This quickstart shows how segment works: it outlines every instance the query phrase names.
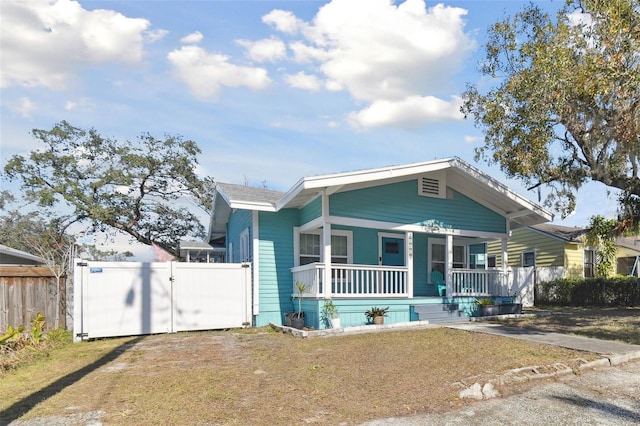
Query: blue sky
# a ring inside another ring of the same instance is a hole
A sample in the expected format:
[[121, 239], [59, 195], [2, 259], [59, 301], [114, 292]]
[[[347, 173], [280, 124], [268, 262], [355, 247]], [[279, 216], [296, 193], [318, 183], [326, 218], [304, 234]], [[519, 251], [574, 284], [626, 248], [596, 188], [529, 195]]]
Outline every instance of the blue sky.
[[[142, 132], [178, 134], [197, 142], [202, 149], [199, 172], [221, 181], [288, 190], [300, 177], [459, 156], [534, 201], [538, 195], [505, 178], [498, 168], [474, 162], [474, 148], [480, 146], [482, 135], [469, 120], [463, 120], [458, 109], [465, 83], [484, 84], [477, 70], [487, 27], [505, 15], [513, 15], [525, 5], [525, 1], [451, 1], [442, 3], [420, 0], [390, 2], [383, 0], [285, 1], [48, 1], [1, 1], [0, 5], [1, 43], [1, 152], [3, 161], [12, 154], [25, 153], [37, 146], [29, 133], [32, 128], [47, 129], [63, 119], [81, 128], [95, 127], [102, 135], [131, 140]], [[614, 215], [616, 203], [600, 184], [590, 184], [579, 192], [577, 213], [562, 222], [557, 214], [557, 223], [584, 227], [592, 214]], [[538, 4], [551, 11], [561, 7], [564, 1], [539, 0]]]

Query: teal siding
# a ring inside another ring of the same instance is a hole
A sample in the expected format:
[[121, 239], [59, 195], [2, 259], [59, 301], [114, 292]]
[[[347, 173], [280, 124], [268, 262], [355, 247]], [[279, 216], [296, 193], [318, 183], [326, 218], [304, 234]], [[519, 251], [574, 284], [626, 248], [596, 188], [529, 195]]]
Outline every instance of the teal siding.
[[428, 284], [429, 280], [427, 276], [427, 235], [414, 233], [413, 238], [413, 259], [414, 265], [413, 269], [414, 279], [414, 296], [435, 296], [434, 285]]
[[330, 214], [336, 216], [420, 225], [427, 224], [434, 224], [442, 228], [449, 229], [473, 230], [502, 233], [506, 231], [506, 223], [505, 218], [455, 191], [448, 189], [449, 197], [444, 199], [422, 196], [418, 195], [417, 180], [403, 182], [334, 194], [330, 198]]
[[[334, 304], [337, 306], [342, 327], [359, 326], [368, 324], [364, 312], [373, 307], [385, 308], [389, 306], [388, 315], [385, 319], [385, 323], [390, 324], [411, 321], [410, 308], [411, 300], [407, 299], [333, 299]], [[304, 305], [305, 313], [305, 326], [323, 329], [328, 328], [326, 322], [322, 317], [321, 311], [324, 301], [320, 300], [311, 302], [315, 302], [315, 305], [309, 304]]]
[[232, 243], [233, 250], [232, 255], [233, 262], [238, 262], [240, 257], [240, 235], [245, 229], [249, 228], [249, 255], [252, 256], [252, 247], [251, 247], [253, 235], [252, 222], [252, 212], [245, 210], [238, 210], [233, 212], [230, 217], [227, 226], [227, 233], [228, 237], [226, 241], [228, 253], [232, 253], [229, 250], [229, 243]]
[[353, 263], [367, 265], [378, 265], [378, 230], [374, 229], [360, 228], [350, 228], [353, 232]]
[[322, 201], [320, 196], [319, 196], [311, 202], [305, 206], [300, 210], [300, 225], [307, 223], [321, 216], [322, 212]]
[[265, 212], [259, 212], [259, 305], [260, 313], [256, 317], [256, 326], [260, 327], [272, 322], [279, 324], [284, 323], [284, 314], [293, 311], [293, 304], [291, 299], [292, 291], [292, 275], [290, 270], [294, 264], [293, 241], [293, 228], [298, 222], [299, 214], [298, 210], [290, 209], [284, 209], [277, 213]]

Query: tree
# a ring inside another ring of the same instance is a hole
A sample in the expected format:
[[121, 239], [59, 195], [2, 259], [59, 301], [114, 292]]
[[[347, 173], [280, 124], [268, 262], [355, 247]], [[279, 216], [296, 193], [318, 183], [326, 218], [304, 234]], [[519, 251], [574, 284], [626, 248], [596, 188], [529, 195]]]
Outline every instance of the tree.
[[61, 285], [61, 279], [66, 276], [69, 280], [71, 262], [73, 261], [74, 253], [75, 238], [65, 232], [65, 227], [59, 218], [49, 218], [39, 212], [32, 212], [24, 214], [16, 210], [10, 210], [0, 217], [0, 244], [36, 255], [44, 259], [44, 263], [56, 279], [56, 305], [62, 309], [56, 309], [56, 316], [54, 320], [54, 327], [58, 328], [60, 324], [59, 314], [68, 312], [65, 289]]
[[615, 236], [617, 225], [616, 220], [608, 220], [599, 214], [591, 217], [589, 226], [585, 241], [586, 245], [590, 246], [595, 248], [596, 263], [595, 270], [597, 276], [607, 278], [615, 273], [617, 248], [615, 241]]
[[484, 146], [476, 150], [476, 157], [497, 165], [510, 177], [519, 179], [532, 189], [545, 185], [550, 191], [544, 203], [558, 211], [565, 217], [575, 209], [575, 191], [589, 180], [600, 182], [620, 191], [619, 208], [622, 227], [637, 226], [640, 214], [640, 0], [569, 0], [554, 20], [534, 4], [527, 5], [519, 14], [496, 23], [489, 29], [485, 60], [481, 66], [481, 73], [496, 83], [484, 93], [470, 83], [463, 95], [461, 111], [485, 131]]
[[199, 219], [190, 209], [189, 202], [206, 210], [210, 207], [212, 178], [201, 179], [196, 175], [197, 157], [201, 152], [196, 143], [178, 136], [165, 135], [165, 139], [158, 139], [147, 133], [142, 134], [134, 141], [120, 141], [103, 137], [95, 129], [83, 130], [62, 121], [49, 130], [33, 130], [31, 134], [45, 146], [30, 152], [28, 156], [15, 155], [10, 158], [4, 169], [6, 179], [20, 181], [27, 199], [43, 207], [64, 206], [71, 210], [64, 223], [65, 228], [76, 222], [88, 224], [91, 232], [124, 232], [139, 242], [148, 245], [156, 244], [174, 255], [179, 256], [179, 239], [186, 236], [198, 237], [204, 235], [204, 228]]

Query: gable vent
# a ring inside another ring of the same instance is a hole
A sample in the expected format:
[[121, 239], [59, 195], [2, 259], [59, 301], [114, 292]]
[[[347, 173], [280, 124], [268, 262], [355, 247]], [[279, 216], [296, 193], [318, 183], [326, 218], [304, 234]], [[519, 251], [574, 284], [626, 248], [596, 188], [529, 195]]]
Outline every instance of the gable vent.
[[441, 198], [445, 198], [445, 188], [444, 175], [435, 176], [429, 175], [431, 176], [423, 176], [419, 178], [418, 185], [418, 189], [419, 195], [431, 197]]

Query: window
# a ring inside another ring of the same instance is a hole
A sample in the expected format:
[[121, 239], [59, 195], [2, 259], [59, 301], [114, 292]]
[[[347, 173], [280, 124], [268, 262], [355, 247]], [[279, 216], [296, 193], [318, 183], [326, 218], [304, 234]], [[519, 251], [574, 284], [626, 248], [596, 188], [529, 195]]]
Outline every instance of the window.
[[485, 269], [486, 267], [486, 255], [483, 253], [477, 253], [475, 254], [470, 254], [469, 269]]
[[595, 276], [595, 251], [592, 249], [584, 249], [584, 277], [586, 278]]
[[497, 259], [496, 255], [488, 255], [487, 258], [487, 267], [490, 268], [495, 268], [497, 263]]
[[465, 266], [465, 247], [463, 246], [455, 246], [454, 244], [453, 249], [453, 268], [464, 268]]
[[[319, 231], [314, 233], [299, 233], [299, 266], [321, 261], [322, 243], [322, 237]], [[351, 253], [351, 231], [333, 231], [331, 238], [331, 251], [332, 255], [331, 259], [331, 263], [342, 264], [350, 263]]]
[[332, 256], [331, 263], [340, 263], [344, 264], [348, 263], [348, 240], [346, 235], [331, 235], [331, 248]]
[[526, 251], [522, 253], [522, 266], [525, 267], [535, 266], [535, 251]]
[[[440, 271], [444, 277], [446, 268], [445, 257], [445, 244], [439, 242], [432, 242], [430, 246], [431, 250], [431, 267], [430, 271]], [[453, 268], [465, 268], [465, 254], [466, 250], [465, 246], [459, 245], [453, 245], [453, 260], [452, 258]], [[437, 241], [443, 241], [441, 240], [434, 240]]]

